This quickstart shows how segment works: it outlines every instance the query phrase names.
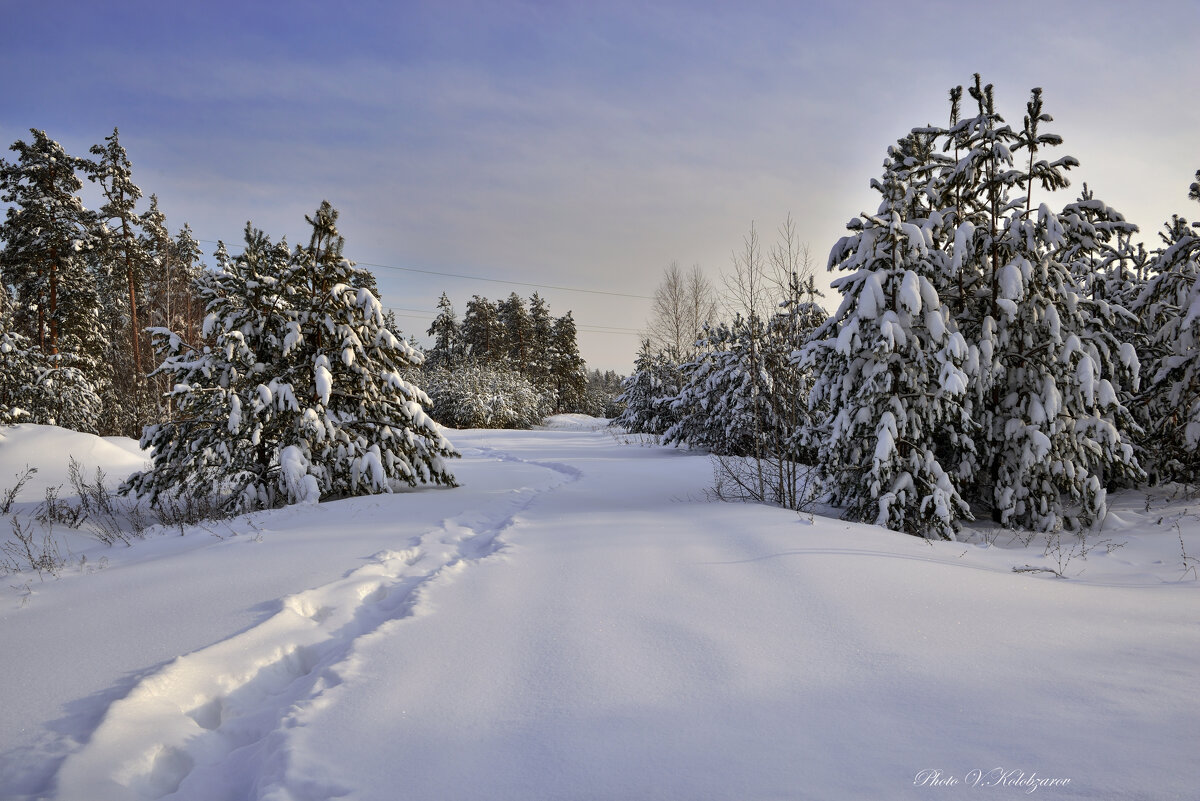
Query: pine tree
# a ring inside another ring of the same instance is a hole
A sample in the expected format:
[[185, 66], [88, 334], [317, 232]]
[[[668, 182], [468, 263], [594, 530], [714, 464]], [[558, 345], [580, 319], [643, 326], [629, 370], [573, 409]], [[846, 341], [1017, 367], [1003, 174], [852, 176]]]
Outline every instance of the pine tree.
[[[1104, 515], [1106, 481], [1141, 476], [1130, 442], [1133, 423], [1118, 391], [1137, 369], [1122, 356], [1130, 351], [1096, 336], [1095, 316], [1105, 312], [1083, 294], [1071, 270], [1059, 258], [1072, 247], [1061, 219], [1043, 204], [1034, 209], [1031, 199], [1035, 184], [1047, 191], [1067, 186], [1066, 171], [1079, 163], [1068, 155], [1050, 163], [1037, 158], [1043, 148], [1062, 143], [1058, 135], [1042, 133], [1039, 125], [1053, 119], [1043, 111], [1040, 88], [1033, 90], [1021, 133], [1012, 130], [995, 110], [991, 86], [981, 87], [978, 75], [968, 93], [977, 101], [978, 115], [950, 127], [947, 145], [964, 154], [944, 175], [944, 195], [955, 203], [945, 247], [952, 254], [951, 272], [960, 287], [954, 315], [979, 365], [973, 400], [978, 428], [979, 471], [975, 474], [976, 492], [992, 505], [994, 518], [1007, 525], [1044, 530], [1088, 525]], [[1027, 148], [1027, 163], [1016, 167], [1013, 155]]]
[[690, 358], [679, 366], [681, 385], [679, 393], [669, 402], [674, 422], [663, 435], [663, 444], [682, 444], [720, 455], [747, 456], [755, 453], [761, 426], [749, 401], [756, 394], [750, 385], [757, 379], [749, 364], [752, 339], [762, 340], [762, 332], [750, 332], [752, 323], [738, 314], [732, 324], [722, 323], [704, 328]]
[[118, 130], [114, 128], [113, 133], [105, 139], [106, 146], [95, 145], [90, 151], [100, 159], [90, 165], [88, 179], [99, 184], [105, 200], [98, 213], [100, 223], [100, 246], [107, 272], [120, 279], [126, 294], [124, 306], [127, 316], [126, 346], [132, 357], [132, 388], [140, 387], [144, 373], [142, 354], [144, 338], [142, 328], [145, 318], [145, 302], [142, 289], [147, 280], [152, 260], [139, 235], [140, 219], [135, 207], [142, 194], [141, 189], [132, 181], [131, 164], [125, 150], [119, 143]]
[[418, 481], [455, 485], [442, 460], [457, 455], [419, 406], [429, 401], [422, 391], [402, 378], [403, 370], [421, 365], [421, 356], [385, 327], [380, 300], [362, 280], [363, 273], [343, 257], [344, 240], [336, 229], [337, 212], [325, 201], [313, 217], [305, 217], [313, 230], [308, 247], [295, 250], [290, 275], [299, 279], [300, 291], [296, 318], [300, 339], [291, 355], [296, 369], [289, 377], [293, 390], [308, 398], [319, 427], [310, 420], [300, 423], [296, 445], [321, 489], [322, 498], [390, 491], [389, 481], [402, 481], [415, 486]]
[[130, 162], [115, 129], [104, 146], [94, 146], [90, 151], [100, 159], [90, 163], [88, 179], [99, 185], [105, 200], [98, 213], [100, 245], [96, 251], [95, 269], [105, 316], [107, 348], [103, 360], [114, 376], [103, 393], [103, 409], [100, 431], [128, 436], [139, 436], [144, 425], [162, 416], [161, 397], [163, 387], [152, 387], [147, 379], [150, 345], [146, 330], [155, 316], [151, 307], [156, 298], [155, 285], [171, 267], [162, 256], [172, 246], [156, 197], [152, 197], [149, 211], [137, 214], [136, 206], [143, 193], [132, 180]]
[[504, 333], [500, 324], [496, 306], [486, 298], [474, 294], [471, 300], [467, 303], [462, 326], [462, 337], [468, 358], [479, 363], [491, 364], [501, 360], [503, 351]]
[[185, 336], [198, 336], [198, 332], [203, 320], [203, 306], [198, 303], [198, 297], [195, 289], [197, 278], [205, 274], [201, 260], [201, 250], [189, 226], [185, 223], [176, 236], [172, 253], [175, 267], [174, 274], [180, 275], [181, 279], [172, 283], [176, 290], [170, 294], [169, 314], [167, 318], [181, 321]]
[[616, 398], [617, 402], [624, 405], [622, 413], [612, 421], [610, 425], [622, 428], [632, 433], [662, 435], [678, 421], [671, 405], [681, 392], [682, 385], [678, 354], [653, 350], [649, 339], [643, 341], [634, 365], [634, 372], [622, 382], [622, 393]]
[[615, 418], [624, 410], [616, 401], [617, 396], [621, 393], [622, 378], [614, 371], [601, 371], [597, 369], [588, 371], [588, 380], [586, 392], [585, 413], [596, 417]]
[[572, 313], [569, 310], [566, 314], [556, 319], [554, 323], [551, 336], [552, 344], [550, 354], [550, 379], [552, 390], [552, 403], [554, 414], [577, 412], [583, 407], [586, 393], [586, 366], [578, 350], [576, 339], [576, 328]]
[[375, 274], [369, 270], [357, 267], [351, 264], [351, 279], [348, 284], [356, 289], [364, 289], [368, 291], [378, 299], [380, 299], [381, 295]]
[[948, 267], [945, 254], [932, 245], [941, 234], [942, 218], [925, 204], [926, 164], [910, 155], [918, 149], [913, 141], [889, 151], [883, 179], [872, 184], [883, 196], [878, 212], [851, 222], [852, 234], [839, 241], [830, 254], [829, 266], [850, 273], [832, 283], [844, 298], [838, 310], [817, 333], [800, 358], [800, 364], [817, 369], [814, 402], [826, 409], [827, 420], [818, 433], [821, 467], [829, 477], [833, 501], [845, 507], [848, 516], [916, 535], [952, 539], [961, 519], [971, 519], [970, 511], [939, 451], [939, 439], [966, 448], [972, 424], [961, 401], [968, 391], [967, 346], [935, 289]]
[[452, 304], [445, 292], [441, 294], [438, 304], [438, 313], [426, 333], [434, 338], [434, 345], [428, 352], [425, 364], [428, 369], [443, 368], [451, 368], [461, 365], [465, 358], [466, 347], [463, 340], [462, 331]]
[[504, 340], [506, 346], [505, 359], [510, 368], [524, 374], [528, 374], [532, 365], [534, 348], [532, 321], [523, 299], [514, 291], [509, 297], [497, 303], [498, 320], [505, 333]]
[[33, 142], [18, 141], [10, 148], [19, 155], [15, 164], [0, 160], [0, 202], [10, 204], [0, 234], [5, 246], [0, 251], [0, 274], [5, 285], [15, 289], [15, 308], [10, 324], [36, 348], [49, 371], [68, 370], [62, 375], [45, 374], [43, 385], [60, 396], [49, 398], [45, 418], [36, 422], [50, 422], [91, 432], [96, 432], [96, 392], [105, 380], [99, 368], [106, 345], [99, 316], [96, 282], [87, 265], [87, 254], [96, 247], [95, 218], [82, 204], [77, 194], [82, 185], [76, 173], [88, 169], [88, 161], [70, 156], [41, 130], [31, 130]]
[[[148, 248], [154, 257], [160, 276], [151, 304], [151, 325], [168, 328], [179, 333], [188, 344], [197, 344], [204, 317], [204, 307], [196, 287], [203, 270], [201, 262], [202, 251], [189, 226], [186, 222], [170, 242], [154, 237]], [[151, 195], [150, 208], [144, 216], [143, 226], [150, 229], [157, 210], [157, 197]]]
[[160, 370], [171, 375], [178, 412], [174, 420], [147, 428], [142, 443], [153, 449], [154, 469], [134, 475], [121, 489], [156, 499], [165, 492], [223, 495], [230, 510], [244, 510], [297, 502], [390, 491], [392, 482], [454, 484], [443, 460], [456, 454], [422, 409], [429, 397], [401, 377], [401, 371], [419, 365], [419, 357], [384, 327], [382, 307], [372, 291], [352, 286], [356, 271], [342, 255], [343, 241], [336, 228], [337, 213], [325, 202], [308, 221], [313, 230], [309, 244], [289, 255], [286, 242], [273, 245], [265, 234], [247, 225], [245, 251], [234, 260], [219, 245], [217, 277], [202, 287], [209, 308], [202, 335], [214, 344], [199, 350], [187, 347], [177, 335], [160, 328], [154, 332], [156, 348], [166, 358]]
[[[1148, 385], [1139, 402], [1149, 444], [1146, 449], [1156, 479], [1194, 482], [1200, 478], [1200, 225], [1175, 215], [1162, 234], [1163, 248], [1156, 252], [1150, 266], [1150, 276], [1134, 305], [1145, 332], [1144, 371]], [[1189, 197], [1200, 202], [1200, 171], [1196, 172], [1197, 183], [1191, 184]]]
[[819, 295], [810, 271], [803, 281], [798, 273], [792, 272], [789, 277], [787, 291], [776, 312], [767, 323], [761, 350], [763, 367], [769, 383], [765, 396], [766, 419], [761, 427], [764, 437], [764, 447], [769, 463], [767, 473], [770, 480], [764, 487], [766, 495], [760, 499], [798, 510], [812, 499], [813, 482], [810, 468], [816, 461], [816, 452], [806, 440], [806, 433], [813, 428], [815, 418], [809, 405], [813, 387], [813, 372], [800, 366], [795, 357], [813, 338], [828, 316], [816, 300]]
[[1057, 260], [1068, 266], [1083, 293], [1094, 301], [1103, 301], [1124, 307], [1140, 289], [1137, 273], [1138, 255], [1131, 237], [1139, 231], [1138, 226], [1126, 221], [1123, 215], [1096, 197], [1085, 183], [1077, 200], [1066, 205], [1058, 216], [1064, 235], [1064, 245], [1053, 253]]

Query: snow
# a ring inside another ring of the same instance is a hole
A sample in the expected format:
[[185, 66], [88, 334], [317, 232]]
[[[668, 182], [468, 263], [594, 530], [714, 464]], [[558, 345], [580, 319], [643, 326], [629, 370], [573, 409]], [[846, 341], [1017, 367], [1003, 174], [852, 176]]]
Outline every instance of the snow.
[[878, 275], [874, 272], [867, 272], [863, 279], [863, 285], [859, 297], [857, 309], [857, 318], [864, 320], [875, 319], [885, 307], [886, 299]]
[[998, 280], [1001, 298], [1014, 301], [1021, 300], [1024, 294], [1024, 282], [1022, 265], [1015, 262], [1009, 262], [1002, 267], [998, 275]]
[[[3, 686], [0, 705], [0, 795], [6, 799], [531, 799], [930, 798], [932, 770], [963, 787], [998, 768], [1021, 796], [1038, 780], [1035, 798], [1190, 798], [1200, 706], [1194, 687], [1200, 585], [1185, 559], [1200, 552], [1199, 505], [1179, 488], [1109, 496], [1110, 515], [1085, 544], [1055, 533], [1023, 547], [1017, 535], [979, 524], [955, 543], [932, 543], [869, 526], [758, 505], [709, 502], [711, 467], [706, 456], [613, 437], [594, 417], [553, 417], [542, 430], [447, 432], [464, 457], [453, 465], [462, 485], [280, 509], [187, 529], [154, 530], [130, 547], [108, 548], [60, 527], [55, 530], [73, 562], [57, 579], [9, 574], [0, 586]], [[13, 511], [30, 514], [48, 486], [66, 482], [67, 454], [116, 478], [145, 465], [134, 442], [24, 425], [0, 430], [0, 477], [39, 467]], [[1024, 565], [1061, 571], [1066, 577], [1012, 572]]]
[[230, 395], [230, 411], [227, 423], [227, 430], [231, 433], [236, 434], [241, 426], [241, 399], [236, 395]]
[[310, 472], [310, 462], [299, 446], [289, 445], [280, 450], [279, 465], [287, 492], [287, 497], [294, 499], [298, 504], [317, 504], [320, 499], [320, 490], [317, 479]]
[[971, 244], [974, 233], [974, 226], [968, 221], [964, 221], [956, 227], [951, 268], [951, 273], [958, 273], [962, 268], [964, 258], [969, 258]]
[[314, 368], [314, 381], [319, 402], [324, 406], [328, 406], [332, 388], [333, 381], [328, 358], [323, 354], [316, 357]]
[[905, 270], [901, 280], [898, 301], [899, 305], [914, 316], [920, 313], [922, 306], [922, 296], [920, 279], [912, 270]]

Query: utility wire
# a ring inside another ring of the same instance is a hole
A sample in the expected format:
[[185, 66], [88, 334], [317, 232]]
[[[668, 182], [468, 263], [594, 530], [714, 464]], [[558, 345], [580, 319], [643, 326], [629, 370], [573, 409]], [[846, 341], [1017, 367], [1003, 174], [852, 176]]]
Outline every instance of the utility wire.
[[[438, 312], [422, 309], [418, 309], [403, 307], [384, 306], [385, 309], [399, 313], [410, 313], [397, 316], [423, 317], [429, 319], [437, 318]], [[577, 322], [577, 328], [602, 329], [606, 329], [613, 332], [622, 333], [641, 333], [638, 329]]]
[[[579, 323], [576, 331], [583, 333], [608, 334], [634, 336], [642, 336], [642, 332], [632, 329], [593, 325]], [[382, 307], [393, 312], [396, 317], [424, 320], [431, 320], [436, 318], [437, 314], [431, 311], [386, 306]]]
[[[653, 300], [652, 297], [633, 294], [575, 287], [551, 285], [462, 274], [418, 268], [365, 262], [353, 262], [358, 266], [362, 266], [441, 276], [503, 284], [573, 292], [648, 300]], [[200, 239], [196, 241], [218, 244], [216, 241]]]
[[[354, 261], [355, 265], [458, 278], [462, 279], [574, 292], [649, 300], [654, 299], [647, 296], [581, 288], [550, 285], [466, 275], [423, 269]], [[586, 333], [625, 335], [642, 336], [641, 330], [577, 323], [577, 330]], [[400, 317], [419, 319], [432, 319], [436, 317], [436, 312], [398, 307], [384, 306]], [[200, 239], [196, 241], [214, 244], [220, 244], [216, 241]]]

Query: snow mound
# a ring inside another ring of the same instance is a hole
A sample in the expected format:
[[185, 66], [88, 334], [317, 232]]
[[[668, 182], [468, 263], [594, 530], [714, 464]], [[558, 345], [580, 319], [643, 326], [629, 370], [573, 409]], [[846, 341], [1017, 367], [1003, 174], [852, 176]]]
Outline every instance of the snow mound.
[[27, 466], [37, 468], [37, 473], [31, 476], [16, 497], [17, 502], [37, 501], [43, 498], [48, 487], [69, 486], [69, 464], [72, 457], [83, 467], [85, 479], [93, 479], [98, 468], [104, 472], [110, 486], [117, 484], [134, 471], [146, 469], [150, 459], [149, 451], [140, 449], [136, 440], [120, 437], [105, 438], [48, 425], [21, 424], [0, 429], [0, 489], [11, 487]]
[[549, 416], [539, 428], [551, 430], [584, 431], [594, 431], [606, 427], [609, 421], [605, 418], [595, 417], [583, 414], [560, 414]]

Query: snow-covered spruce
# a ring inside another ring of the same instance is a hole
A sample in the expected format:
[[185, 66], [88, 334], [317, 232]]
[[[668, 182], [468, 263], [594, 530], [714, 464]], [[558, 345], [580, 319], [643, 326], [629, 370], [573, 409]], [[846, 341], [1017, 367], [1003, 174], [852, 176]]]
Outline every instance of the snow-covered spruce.
[[[1136, 427], [1124, 403], [1136, 385], [1137, 361], [1132, 348], [1112, 339], [1104, 329], [1116, 311], [1087, 297], [1062, 257], [1091, 247], [1071, 240], [1082, 232], [1070, 210], [1067, 223], [1045, 205], [1034, 206], [1031, 199], [1035, 184], [1048, 191], [1069, 185], [1064, 172], [1079, 163], [1068, 155], [1051, 162], [1037, 159], [1042, 149], [1062, 143], [1059, 136], [1040, 132], [1040, 123], [1052, 121], [1043, 110], [1040, 89], [1033, 90], [1021, 132], [1014, 131], [995, 110], [991, 85], [981, 87], [978, 74], [970, 91], [979, 112], [950, 126], [945, 147], [959, 157], [938, 176], [947, 214], [954, 221], [949, 234], [953, 285], [960, 288], [950, 302], [961, 332], [978, 355], [979, 371], [973, 389], [979, 458], [974, 494], [992, 507], [994, 518], [1006, 525], [1043, 531], [1087, 526], [1104, 516], [1106, 484], [1119, 479], [1136, 480], [1143, 475], [1130, 444]], [[1029, 154], [1018, 164], [1015, 155], [1023, 149]]]
[[663, 435], [663, 444], [682, 444], [721, 455], [747, 456], [755, 452], [755, 443], [759, 440], [752, 404], [756, 388], [752, 386], [756, 376], [747, 362], [749, 353], [748, 340], [753, 334], [747, 330], [751, 324], [761, 330], [761, 323], [756, 317], [752, 323], [739, 315], [732, 324], [706, 325], [692, 357], [680, 365], [681, 387], [677, 396], [670, 400], [670, 408], [675, 421]]
[[622, 382], [623, 391], [615, 400], [625, 407], [622, 413], [611, 422], [613, 426], [623, 428], [629, 432], [662, 435], [677, 421], [671, 405], [679, 393], [682, 385], [678, 354], [672, 351], [654, 351], [649, 341], [644, 340], [634, 365], [634, 372]]
[[941, 216], [927, 207], [920, 194], [926, 166], [894, 147], [885, 163], [885, 176], [872, 185], [884, 195], [878, 213], [851, 222], [852, 234], [839, 241], [830, 254], [830, 267], [850, 272], [832, 283], [844, 298], [838, 310], [798, 356], [798, 361], [819, 373], [812, 394], [812, 405], [825, 410], [826, 418], [816, 437], [822, 470], [827, 474], [833, 502], [845, 507], [848, 517], [923, 536], [952, 539], [960, 519], [972, 517], [943, 458], [968, 445], [972, 423], [962, 402], [968, 391], [968, 347], [940, 300], [934, 283], [947, 271], [947, 255], [933, 246], [941, 231]]
[[[8, 328], [8, 320], [0, 318], [0, 425], [14, 424], [30, 419], [29, 409], [35, 401], [32, 390], [40, 373], [34, 360], [34, 354], [26, 337]], [[2, 288], [0, 288], [0, 305], [5, 300]]]
[[737, 313], [732, 323], [705, 324], [690, 358], [679, 367], [682, 385], [677, 396], [669, 404], [676, 421], [663, 436], [663, 444], [684, 444], [718, 454], [801, 461], [812, 455], [800, 443], [799, 433], [809, 426], [807, 402], [811, 384], [811, 372], [799, 369], [791, 355], [825, 322], [825, 313], [815, 300], [818, 295], [811, 275], [803, 283], [794, 273], [775, 313], [765, 320], [755, 311], [746, 316]]
[[[1161, 235], [1165, 247], [1156, 253], [1149, 267], [1150, 276], [1134, 305], [1146, 335], [1144, 371], [1149, 385], [1142, 399], [1141, 410], [1145, 424], [1152, 434], [1155, 473], [1159, 479], [1193, 481], [1200, 477], [1200, 225], [1175, 215]], [[1200, 201], [1200, 171], [1197, 171], [1197, 183], [1192, 184], [1190, 198]]]
[[337, 213], [325, 202], [309, 221], [313, 231], [309, 245], [290, 254], [285, 241], [273, 245], [266, 235], [247, 224], [245, 252], [231, 259], [221, 245], [217, 255], [219, 273], [201, 288], [209, 306], [203, 334], [212, 344], [200, 350], [189, 348], [178, 335], [161, 328], [154, 331], [155, 346], [164, 359], [159, 371], [172, 377], [173, 420], [146, 428], [141, 444], [153, 450], [154, 468], [131, 476], [121, 490], [151, 497], [173, 492], [224, 495], [229, 510], [246, 510], [297, 502], [391, 491], [393, 482], [455, 484], [443, 460], [458, 455], [422, 408], [430, 399], [401, 373], [419, 364], [421, 356], [385, 327], [381, 304], [342, 255], [343, 240], [335, 228]]
[[80, 431], [92, 431], [101, 407], [101, 401], [84, 372], [71, 364], [72, 354], [60, 354], [52, 364], [41, 351], [19, 332], [8, 327], [8, 318], [0, 313], [0, 425], [27, 423], [58, 425]]

